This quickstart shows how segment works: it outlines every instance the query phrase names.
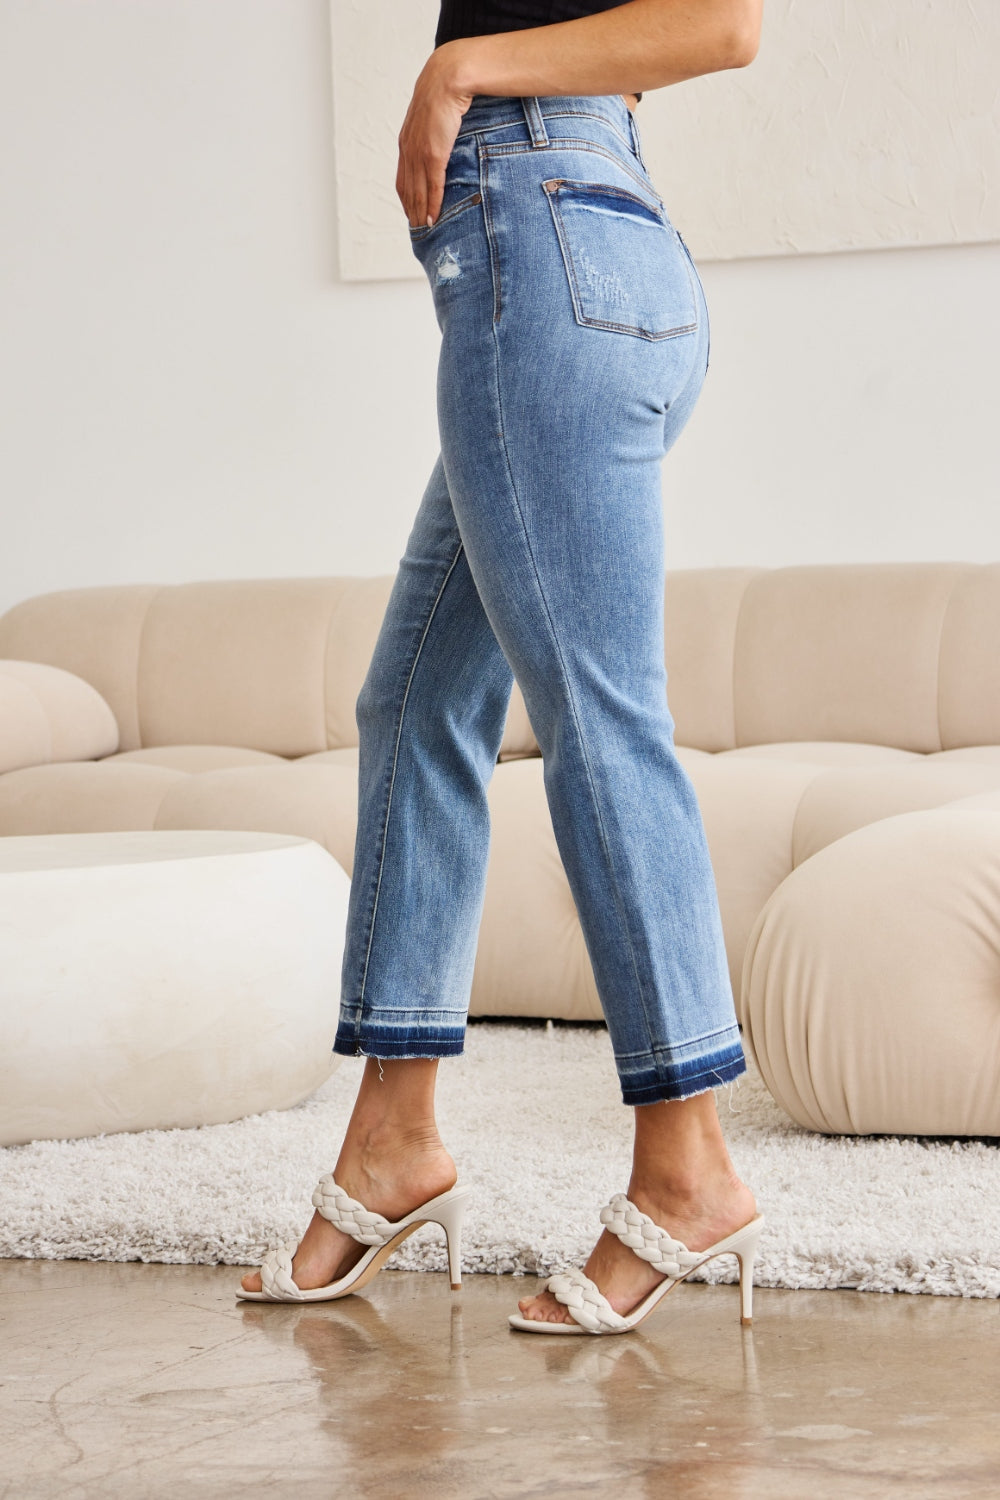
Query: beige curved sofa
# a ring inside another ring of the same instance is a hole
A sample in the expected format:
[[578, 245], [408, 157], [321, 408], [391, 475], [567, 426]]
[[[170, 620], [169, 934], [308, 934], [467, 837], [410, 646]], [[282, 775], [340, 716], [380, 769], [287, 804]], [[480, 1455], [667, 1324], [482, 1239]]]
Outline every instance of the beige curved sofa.
[[[877, 873], [881, 825], [1000, 790], [1000, 565], [954, 562], [682, 570], [667, 575], [665, 653], [676, 744], [700, 801], [716, 875], [733, 986], [741, 1016], [748, 1021], [748, 995], [766, 991], [773, 1030], [781, 1005], [779, 919], [805, 935], [801, 905], [776, 910], [788, 877], [861, 829], [870, 835], [858, 860]], [[322, 842], [350, 872], [356, 812], [355, 705], [392, 579], [323, 577], [101, 587], [58, 591], [21, 601], [0, 620], [0, 835], [116, 829], [248, 829], [297, 834]], [[600, 1015], [592, 972], [548, 819], [538, 750], [516, 689], [491, 794], [494, 839], [472, 998], [472, 1014], [594, 1018]], [[856, 1115], [806, 1108], [792, 1067], [769, 1079], [785, 1106], [814, 1129], [901, 1129], [956, 1134], [971, 1127], [925, 1086], [923, 1111], [894, 1114], [893, 1090], [883, 1087], [879, 1108]], [[876, 1007], [912, 988], [912, 949], [903, 928], [890, 926], [858, 983], [878, 986], [857, 1003]], [[948, 971], [958, 989], [975, 966], [963, 941], [984, 918], [972, 909], [954, 931]], [[968, 1048], [992, 1058], [1000, 1008], [1000, 990], [969, 1025]], [[905, 1028], [897, 1037], [899, 1066], [913, 1067], [915, 1042]], [[756, 1002], [747, 1039], [767, 1072]], [[755, 930], [771, 900], [767, 942]], [[994, 1102], [990, 1133], [1000, 1134], [1000, 1110]], [[854, 867], [848, 859], [840, 878], [851, 888]], [[897, 898], [874, 881], [891, 908]], [[971, 1129], [987, 1133], [981, 1111]], [[814, 1047], [809, 1068], [824, 1066]]]

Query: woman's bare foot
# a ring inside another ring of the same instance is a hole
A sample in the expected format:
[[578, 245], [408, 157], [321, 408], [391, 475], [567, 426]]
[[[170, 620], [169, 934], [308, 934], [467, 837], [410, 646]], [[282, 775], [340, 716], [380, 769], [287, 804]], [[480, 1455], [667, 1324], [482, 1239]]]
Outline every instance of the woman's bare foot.
[[[358, 1100], [333, 1174], [338, 1184], [363, 1205], [393, 1222], [456, 1184], [457, 1174], [454, 1162], [441, 1141], [431, 1114], [421, 1107], [429, 1087], [432, 1101], [434, 1067], [427, 1068], [425, 1059], [383, 1064], [381, 1073], [367, 1064]], [[367, 1247], [337, 1229], [316, 1210], [292, 1260], [293, 1278], [302, 1291], [324, 1286], [346, 1274], [363, 1257]], [[244, 1274], [241, 1285], [245, 1291], [261, 1291], [260, 1271]]]
[[[687, 1099], [642, 1106], [635, 1109], [636, 1133], [632, 1174], [627, 1197], [656, 1224], [693, 1251], [703, 1250], [742, 1227], [756, 1215], [754, 1194], [737, 1176], [726, 1150], [713, 1095], [708, 1092]], [[664, 1277], [605, 1229], [584, 1268], [617, 1313], [627, 1316]], [[519, 1300], [521, 1315], [532, 1320], [572, 1323], [568, 1310], [549, 1292]]]

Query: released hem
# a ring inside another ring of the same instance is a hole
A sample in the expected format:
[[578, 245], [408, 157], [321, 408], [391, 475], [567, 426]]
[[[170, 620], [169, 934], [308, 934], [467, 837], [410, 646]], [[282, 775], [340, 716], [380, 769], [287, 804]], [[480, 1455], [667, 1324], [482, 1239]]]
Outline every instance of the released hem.
[[622, 1100], [627, 1105], [639, 1105], [689, 1098], [710, 1091], [733, 1081], [748, 1070], [741, 1045], [706, 1058], [669, 1069], [657, 1069], [653, 1066], [621, 1078]]
[[402, 1060], [462, 1055], [464, 1046], [464, 1030], [447, 1031], [437, 1030], [433, 1036], [408, 1036], [400, 1033], [397, 1028], [367, 1028], [361, 1035], [353, 1025], [345, 1032], [337, 1034], [332, 1049], [333, 1053], [345, 1056], [362, 1056], [390, 1060]]

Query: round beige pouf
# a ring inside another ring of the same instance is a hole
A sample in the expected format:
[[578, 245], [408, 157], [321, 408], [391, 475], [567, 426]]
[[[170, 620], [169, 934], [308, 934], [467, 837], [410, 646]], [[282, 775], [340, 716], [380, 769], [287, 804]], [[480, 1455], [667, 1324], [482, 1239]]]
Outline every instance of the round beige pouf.
[[742, 972], [745, 1041], [775, 1099], [801, 1126], [826, 1133], [1000, 1136], [1000, 807], [954, 805], [885, 818], [834, 841], [798, 866], [770, 897], [751, 930]]
[[0, 837], [0, 1144], [217, 1123], [300, 1102], [331, 1074], [350, 877], [321, 845], [309, 839], [268, 833], [197, 830]]

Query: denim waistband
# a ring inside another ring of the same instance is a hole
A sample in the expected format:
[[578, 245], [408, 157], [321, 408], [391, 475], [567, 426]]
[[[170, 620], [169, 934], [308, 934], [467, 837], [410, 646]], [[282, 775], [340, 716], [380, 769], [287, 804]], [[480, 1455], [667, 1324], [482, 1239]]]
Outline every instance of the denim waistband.
[[619, 130], [628, 133], [632, 112], [621, 94], [577, 96], [509, 96], [475, 95], [461, 122], [458, 137], [472, 133], [511, 124], [526, 124], [534, 140], [544, 135], [544, 121], [548, 118], [585, 115], [605, 119]]

